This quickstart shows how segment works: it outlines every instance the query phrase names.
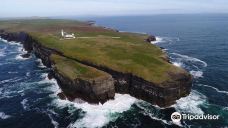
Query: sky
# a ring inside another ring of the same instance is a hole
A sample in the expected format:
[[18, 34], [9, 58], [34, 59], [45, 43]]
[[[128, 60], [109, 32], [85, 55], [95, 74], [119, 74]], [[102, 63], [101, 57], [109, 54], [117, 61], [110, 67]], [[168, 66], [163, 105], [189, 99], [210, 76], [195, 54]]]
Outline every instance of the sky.
[[0, 0], [0, 17], [19, 17], [42, 16], [108, 16], [129, 15], [142, 15], [165, 14], [174, 14], [197, 13], [228, 13], [228, 0]]

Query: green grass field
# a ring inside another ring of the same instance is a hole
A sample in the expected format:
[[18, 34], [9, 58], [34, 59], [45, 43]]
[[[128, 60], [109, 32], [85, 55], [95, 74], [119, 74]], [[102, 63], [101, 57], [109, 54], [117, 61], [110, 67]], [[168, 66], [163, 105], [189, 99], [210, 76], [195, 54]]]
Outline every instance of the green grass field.
[[108, 75], [108, 74], [102, 71], [96, 69], [92, 67], [86, 66], [79, 63], [70, 59], [65, 58], [58, 55], [52, 54], [51, 56], [51, 60], [54, 61], [55, 65], [55, 67], [59, 72], [65, 76], [66, 76], [72, 80], [74, 80], [76, 78], [84, 79], [88, 80], [92, 80], [100, 77], [104, 77]]
[[[111, 30], [105, 29], [101, 27], [97, 27], [88, 25], [87, 23], [69, 20], [43, 20], [33, 20], [11, 21], [0, 21], [0, 29], [5, 29], [9, 31], [25, 31], [31, 35], [44, 46], [56, 49], [64, 53], [64, 55], [73, 58], [83, 61], [94, 63], [92, 64], [108, 67], [113, 70], [125, 73], [131, 73], [144, 79], [151, 82], [158, 84], [171, 79], [170, 73], [186, 73], [183, 69], [177, 67], [167, 62], [162, 59], [165, 55], [161, 49], [151, 44], [144, 41], [148, 35], [129, 33], [122, 33]], [[52, 59], [56, 59], [58, 69], [64, 68], [62, 72], [72, 77], [77, 77], [77, 72], [71, 72], [70, 69], [75, 67], [78, 68], [77, 64], [70, 65], [69, 69], [65, 69], [63, 64], [68, 61], [64, 59], [54, 58]], [[93, 37], [91, 38], [78, 38], [69, 40], [61, 39], [60, 32], [63, 28], [65, 31], [75, 33], [79, 37]], [[111, 38], [113, 37], [120, 37], [118, 38]]]

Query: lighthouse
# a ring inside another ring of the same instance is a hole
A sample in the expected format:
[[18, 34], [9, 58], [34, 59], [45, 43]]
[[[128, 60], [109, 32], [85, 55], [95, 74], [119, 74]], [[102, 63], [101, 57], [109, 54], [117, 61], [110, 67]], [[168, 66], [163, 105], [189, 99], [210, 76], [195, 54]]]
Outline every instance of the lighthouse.
[[61, 36], [66, 39], [75, 39], [76, 38], [74, 34], [72, 33], [73, 34], [69, 34], [63, 31], [63, 28], [61, 31]]
[[61, 33], [62, 37], [64, 37], [64, 32], [62, 28]]

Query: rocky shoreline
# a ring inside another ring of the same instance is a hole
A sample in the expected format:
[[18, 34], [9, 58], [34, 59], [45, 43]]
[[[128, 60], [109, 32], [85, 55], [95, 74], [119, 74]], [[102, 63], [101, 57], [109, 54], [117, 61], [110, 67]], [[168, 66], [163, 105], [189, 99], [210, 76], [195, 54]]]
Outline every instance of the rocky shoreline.
[[[129, 73], [124, 73], [115, 71], [107, 67], [101, 66], [96, 65], [90, 62], [80, 61], [66, 56], [62, 53], [54, 49], [48, 48], [43, 46], [38, 41], [34, 39], [28, 34], [24, 32], [10, 33], [0, 30], [0, 37], [8, 41], [12, 41], [21, 42], [25, 50], [30, 54], [34, 53], [37, 57], [41, 59], [45, 66], [52, 68], [49, 77], [54, 77], [58, 81], [59, 85], [64, 93], [59, 95], [64, 99], [64, 94], [70, 100], [72, 100], [77, 97], [79, 97], [91, 103], [96, 103], [101, 102], [103, 103], [108, 100], [114, 98], [115, 93], [129, 94], [137, 98], [144, 100], [162, 107], [166, 107], [174, 104], [176, 100], [182, 97], [186, 96], [190, 93], [192, 85], [192, 78], [190, 74], [170, 74], [173, 80], [164, 82], [158, 85], [154, 84], [156, 83], [149, 82], [141, 78]], [[94, 79], [93, 81], [83, 80], [76, 79], [73, 81], [67, 78], [57, 70], [54, 67], [55, 63], [50, 59], [51, 54], [55, 54], [78, 62], [82, 64], [99, 70], [108, 74], [107, 77], [100, 79]], [[147, 41], [154, 39], [151, 36]]]

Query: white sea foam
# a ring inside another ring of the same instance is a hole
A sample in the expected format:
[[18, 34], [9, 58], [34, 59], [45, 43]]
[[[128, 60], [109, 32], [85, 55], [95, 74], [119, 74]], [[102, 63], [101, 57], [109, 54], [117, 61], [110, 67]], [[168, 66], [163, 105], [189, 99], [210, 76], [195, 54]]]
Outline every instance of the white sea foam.
[[[153, 114], [149, 113], [144, 113], [144, 115], [148, 115], [151, 119], [156, 120], [168, 125], [171, 125], [173, 123], [170, 121], [168, 121], [154, 116]], [[181, 126], [180, 123], [179, 126]]]
[[7, 47], [3, 47], [5, 48], [0, 49], [0, 57], [3, 56], [5, 56], [5, 51]]
[[60, 89], [58, 84], [56, 80], [54, 79], [50, 79], [52, 80], [46, 80], [53, 84], [54, 85], [47, 88], [47, 89], [52, 91], [55, 93], [53, 94], [55, 97], [58, 93], [62, 92], [61, 89]]
[[0, 119], [7, 119], [11, 117], [10, 115], [6, 115], [4, 112], [0, 112]]
[[48, 73], [42, 73], [41, 75], [41, 79], [42, 78], [46, 80], [48, 77]]
[[21, 53], [26, 53], [26, 52], [22, 46], [19, 46], [17, 49], [18, 52]]
[[41, 59], [37, 59], [36, 62], [38, 62], [38, 67], [41, 68], [45, 68], [47, 67], [43, 64]]
[[173, 62], [173, 66], [174, 65], [178, 67], [182, 67], [183, 63], [179, 62]]
[[1, 96], [3, 92], [3, 88], [0, 88], [0, 94]]
[[213, 89], [219, 93], [226, 94], [228, 95], [228, 91], [222, 91], [215, 87], [214, 87], [207, 85], [201, 84], [197, 84], [197, 86], [202, 86]]
[[163, 37], [157, 36], [156, 39], [156, 41], [152, 41], [151, 43], [153, 44], [162, 43], [166, 42], [164, 43], [171, 43], [176, 41], [180, 41], [180, 39], [176, 37]]
[[[48, 77], [48, 73], [42, 73], [41, 76], [44, 80], [38, 82], [41, 83], [51, 83], [55, 85], [58, 85], [56, 80], [54, 79], [49, 79]], [[52, 90], [55, 91], [57, 90]]]
[[27, 105], [28, 100], [27, 99], [23, 99], [21, 102], [21, 104], [25, 111], [26, 109], [27, 111], [28, 106]]
[[14, 82], [21, 79], [16, 78], [10, 78], [12, 79], [8, 79], [0, 81], [0, 84], [4, 84], [10, 82]]
[[165, 42], [165, 40], [161, 37], [156, 37], [156, 41], [151, 41], [152, 44], [155, 44]]
[[200, 93], [195, 90], [191, 90], [193, 91], [186, 97], [184, 97], [176, 101], [176, 104], [172, 105], [172, 107], [173, 107], [179, 112], [183, 113], [200, 114], [204, 114], [203, 110], [200, 108], [200, 104], [201, 105], [205, 103], [207, 99], [206, 100], [206, 96], [204, 96], [204, 95]]
[[10, 45], [21, 45], [21, 43], [19, 42], [12, 41], [8, 41], [4, 39], [3, 40], [0, 36], [0, 41], [1, 41]]
[[58, 128], [59, 127], [59, 123], [54, 120], [51, 114], [48, 114], [48, 115], [51, 120], [52, 125], [53, 123], [54, 128]]
[[223, 110], [228, 111], [228, 107], [224, 107]]
[[190, 73], [194, 78], [198, 78], [203, 77], [203, 72], [201, 71], [192, 71], [194, 70], [190, 71]]
[[[138, 103], [137, 101], [136, 106], [143, 110], [142, 113], [142, 114], [150, 117], [151, 119], [156, 120], [168, 125], [172, 125], [172, 122], [170, 121], [168, 121], [164, 119], [158, 117], [158, 113], [156, 112], [154, 112], [154, 110], [150, 108], [151, 104], [144, 101], [138, 100]], [[161, 109], [160, 107], [156, 106], [155, 105], [155, 109]]]
[[16, 72], [13, 72], [9, 71], [8, 74], [17, 74], [19, 72], [14, 71]]
[[23, 54], [18, 54], [20, 55], [17, 55], [15, 59], [18, 60], [26, 60], [31, 58], [32, 57], [26, 58], [25, 58], [21, 56]]
[[71, 128], [75, 128], [86, 127], [90, 128], [101, 127], [107, 124], [108, 122], [116, 120], [118, 118], [119, 114], [130, 109], [131, 106], [137, 99], [126, 94], [116, 94], [114, 100], [110, 100], [106, 102], [103, 104], [90, 104], [86, 102], [69, 102], [71, 101], [57, 99], [53, 101], [54, 104], [61, 108], [66, 106], [67, 105], [72, 105], [76, 108], [80, 109], [85, 112], [85, 113], [82, 118], [76, 121], [77, 122], [73, 122], [67, 127]]
[[5, 42], [3, 43], [8, 43], [8, 41], [0, 37], [0, 41]]
[[11, 45], [15, 45], [22, 46], [20, 42], [10, 41], [9, 43], [7, 40], [7, 43]]
[[55, 96], [62, 91], [60, 90], [62, 89], [60, 89], [58, 84], [56, 80], [57, 79], [52, 78], [54, 79], [49, 79], [48, 77], [48, 73], [43, 73], [42, 75], [41, 73], [41, 78], [42, 76], [43, 80], [38, 82], [40, 84], [46, 84], [47, 83], [52, 84], [52, 86], [48, 86], [46, 89], [53, 92], [53, 95], [51, 96]]
[[207, 63], [199, 59], [192, 57], [186, 56], [188, 55], [183, 55], [176, 53], [171, 53], [171, 54], [176, 56], [182, 59], [182, 61], [193, 62], [198, 63], [204, 67], [207, 67]]
[[24, 90], [18, 90], [18, 88], [12, 87], [4, 86], [4, 92], [3, 89], [0, 93], [1, 95], [0, 99], [5, 98], [11, 98], [15, 96], [21, 95], [22, 97], [24, 94]]
[[26, 75], [28, 77], [32, 74], [29, 72], [27, 72]]

